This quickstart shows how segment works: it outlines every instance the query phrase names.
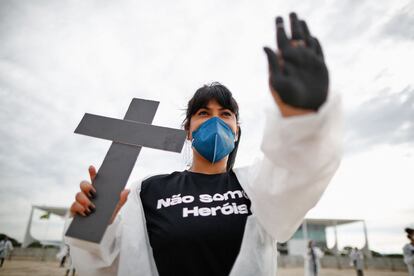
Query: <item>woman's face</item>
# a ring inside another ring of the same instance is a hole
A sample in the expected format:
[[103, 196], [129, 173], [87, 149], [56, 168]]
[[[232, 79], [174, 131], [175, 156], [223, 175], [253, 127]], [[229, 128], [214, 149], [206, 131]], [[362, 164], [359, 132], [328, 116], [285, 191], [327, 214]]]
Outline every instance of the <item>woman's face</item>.
[[238, 126], [236, 116], [231, 110], [223, 108], [222, 106], [218, 104], [215, 100], [211, 100], [208, 104], [206, 108], [201, 108], [191, 117], [190, 122], [190, 127], [188, 135], [188, 139], [192, 141], [192, 132], [196, 130], [200, 125], [209, 119], [213, 117], [217, 117], [224, 121], [234, 132], [237, 140]]

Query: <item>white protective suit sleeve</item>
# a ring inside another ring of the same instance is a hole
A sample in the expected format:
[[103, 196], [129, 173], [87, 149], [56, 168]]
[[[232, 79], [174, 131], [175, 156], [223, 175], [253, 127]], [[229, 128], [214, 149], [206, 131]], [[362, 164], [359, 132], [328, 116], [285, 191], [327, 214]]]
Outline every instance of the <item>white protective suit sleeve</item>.
[[[121, 224], [122, 218], [119, 214], [114, 222], [110, 225], [107, 228], [100, 244], [99, 245], [74, 239], [69, 237], [65, 237], [65, 243], [69, 245], [70, 254], [74, 267], [76, 268], [79, 275], [102, 276], [116, 275], [116, 272], [118, 268], [119, 255], [121, 244]], [[72, 219], [69, 219], [66, 223], [68, 227]]]
[[131, 186], [131, 191], [127, 202], [123, 208], [122, 213], [123, 220], [122, 231], [122, 239], [119, 266], [118, 275], [146, 275], [157, 276], [158, 274], [148, 236], [147, 231], [145, 217], [140, 195], [142, 180]]
[[91, 246], [89, 243], [65, 237], [65, 241], [70, 247], [70, 253], [74, 265], [79, 275], [101, 275], [105, 276], [114, 275], [135, 275], [137, 272], [137, 268], [139, 268], [140, 275], [157, 275], [157, 270], [153, 259], [146, 228], [145, 218], [139, 196], [142, 181], [137, 181], [132, 184], [130, 188], [131, 191], [125, 204], [122, 208], [120, 213], [115, 220], [107, 229], [100, 244]]
[[306, 214], [319, 200], [339, 165], [341, 158], [342, 130], [342, 122], [339, 96], [332, 96], [317, 112], [311, 114], [291, 117], [283, 117], [273, 109], [268, 112], [261, 148], [264, 154], [263, 159], [251, 166], [237, 169], [235, 171], [240, 183], [252, 202], [252, 212], [267, 233], [274, 239], [280, 242], [287, 241], [297, 229]]

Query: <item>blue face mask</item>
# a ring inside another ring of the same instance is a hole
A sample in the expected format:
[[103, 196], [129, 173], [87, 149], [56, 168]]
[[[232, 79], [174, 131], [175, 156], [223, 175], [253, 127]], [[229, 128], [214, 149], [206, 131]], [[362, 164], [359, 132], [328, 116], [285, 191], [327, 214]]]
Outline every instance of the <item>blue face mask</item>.
[[201, 155], [212, 163], [218, 162], [231, 153], [235, 146], [235, 136], [232, 130], [224, 121], [217, 117], [213, 117], [202, 124], [198, 127], [198, 129], [192, 132], [193, 142], [192, 140], [192, 145], [200, 155]]

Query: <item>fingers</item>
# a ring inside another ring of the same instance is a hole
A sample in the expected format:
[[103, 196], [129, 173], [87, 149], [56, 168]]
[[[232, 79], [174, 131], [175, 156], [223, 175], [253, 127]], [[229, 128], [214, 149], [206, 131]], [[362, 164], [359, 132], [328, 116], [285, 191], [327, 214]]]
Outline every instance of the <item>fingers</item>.
[[75, 198], [75, 202], [72, 204], [71, 211], [72, 215], [77, 213], [83, 216], [89, 215], [91, 213], [95, 210], [95, 205], [89, 199], [95, 197], [96, 193], [96, 191], [92, 184], [87, 181], [83, 181], [80, 183], [80, 187], [81, 191], [76, 194]]
[[92, 183], [96, 177], [96, 173], [97, 175], [95, 167], [91, 165], [88, 169], [91, 181]]
[[323, 59], [324, 57], [322, 49], [318, 39], [316, 38], [314, 38], [316, 45], [316, 53]]
[[88, 213], [93, 212], [91, 211], [95, 209], [95, 206], [83, 192], [78, 192], [76, 195], [75, 200], [85, 208]]
[[76, 214], [79, 214], [83, 216], [86, 216], [86, 212], [85, 214], [86, 209], [83, 205], [76, 201], [72, 204], [72, 205], [70, 209], [71, 214], [72, 216]]
[[283, 18], [281, 17], [277, 17], [276, 20], [277, 39], [277, 43], [279, 50], [283, 52], [283, 50], [289, 47], [289, 40], [286, 34], [284, 27]]
[[70, 209], [70, 211], [72, 215], [79, 214], [83, 216], [87, 216], [95, 210], [95, 206], [83, 192], [79, 192], [76, 194], [75, 201], [72, 205]]
[[276, 55], [270, 48], [266, 47], [264, 47], [264, 50], [267, 56], [268, 61], [269, 69], [271, 73], [275, 73], [275, 74], [280, 72], [280, 69], [277, 56]]
[[124, 189], [120, 194], [120, 199], [114, 211], [110, 220], [110, 224], [112, 224], [115, 219], [115, 218], [122, 207], [126, 202], [130, 191], [129, 189]]
[[322, 58], [323, 58], [323, 52], [320, 44], [317, 38], [313, 37], [312, 36], [307, 25], [307, 24], [304, 20], [300, 20], [300, 24], [301, 24], [307, 46], [311, 49], [319, 56]]
[[121, 207], [124, 205], [127, 200], [128, 196], [130, 192], [130, 190], [129, 189], [125, 189], [121, 192], [120, 197], [120, 199], [119, 203]]
[[291, 12], [289, 16], [290, 21], [291, 35], [290, 39], [286, 34], [284, 26], [283, 18], [279, 16], [276, 18], [277, 40], [278, 49], [282, 51], [291, 46], [295, 47], [300, 46], [305, 46], [302, 41], [305, 41], [307, 46], [315, 50], [316, 53], [317, 47], [318, 42], [315, 42], [315, 38], [311, 36], [308, 26], [304, 20], [300, 20], [295, 12]]
[[303, 31], [304, 37], [304, 39], [307, 45], [310, 46], [311, 36], [309, 29], [305, 21], [304, 20], [300, 20], [300, 23]]
[[96, 196], [96, 190], [93, 186], [92, 184], [85, 180], [80, 183], [80, 188], [82, 192], [88, 196], [88, 197], [93, 198]]
[[291, 30], [292, 39], [295, 40], [304, 40], [305, 37], [302, 29], [302, 25], [300, 23], [296, 13], [293, 12], [289, 14]]
[[277, 37], [277, 44], [279, 49], [282, 53], [287, 50], [288, 47], [292, 46], [294, 47], [305, 46], [305, 36], [301, 21], [299, 19], [296, 13], [292, 12], [289, 16], [290, 20], [291, 34], [291, 39], [288, 38], [285, 31], [282, 17], [276, 17]]
[[305, 39], [308, 37], [311, 37], [311, 34], [309, 29], [305, 20], [301, 20], [299, 21], [301, 25], [301, 26]]

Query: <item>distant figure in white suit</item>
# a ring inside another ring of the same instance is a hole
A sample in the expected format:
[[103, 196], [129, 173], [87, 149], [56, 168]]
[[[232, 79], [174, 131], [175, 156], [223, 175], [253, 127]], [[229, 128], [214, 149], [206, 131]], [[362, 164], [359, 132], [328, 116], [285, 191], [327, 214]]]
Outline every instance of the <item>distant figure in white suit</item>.
[[308, 248], [307, 253], [305, 264], [305, 276], [318, 276], [321, 268], [320, 260], [323, 256], [324, 254], [321, 250], [321, 249], [317, 247], [315, 241], [311, 240], [310, 240], [308, 244]]
[[351, 265], [353, 266], [357, 273], [357, 276], [363, 276], [364, 263], [363, 260], [363, 253], [356, 247], [352, 249], [350, 253]]
[[4, 261], [9, 255], [13, 249], [14, 249], [12, 244], [10, 240], [9, 240], [7, 236], [2, 240], [0, 242], [0, 267], [3, 267]]
[[414, 276], [414, 224], [413, 226], [407, 227], [405, 230], [407, 234], [407, 238], [411, 241], [403, 247], [404, 262], [406, 263], [409, 273], [410, 276]]

